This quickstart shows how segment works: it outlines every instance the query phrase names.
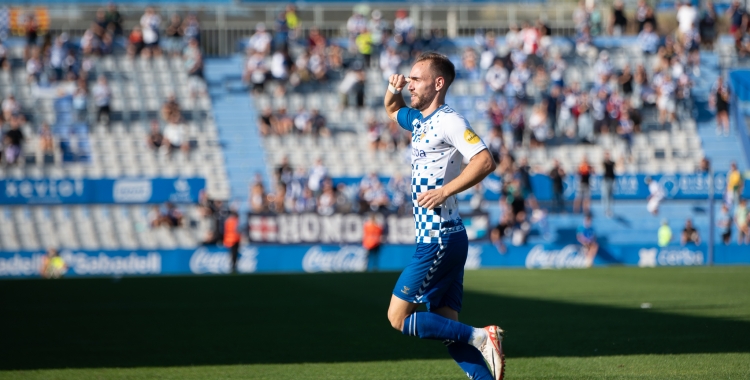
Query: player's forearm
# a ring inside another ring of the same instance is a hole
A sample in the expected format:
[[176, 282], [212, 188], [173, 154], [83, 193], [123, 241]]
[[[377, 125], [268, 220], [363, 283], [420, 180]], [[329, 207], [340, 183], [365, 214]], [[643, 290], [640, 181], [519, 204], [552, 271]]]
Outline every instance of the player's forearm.
[[402, 93], [394, 94], [389, 90], [386, 90], [384, 101], [384, 106], [386, 111], [389, 116], [393, 115], [400, 109], [406, 106]]
[[466, 190], [472, 187], [483, 180], [484, 178], [495, 170], [496, 165], [488, 150], [485, 149], [473, 157], [465, 168], [458, 177], [448, 183], [442, 188], [446, 197], [454, 195]]

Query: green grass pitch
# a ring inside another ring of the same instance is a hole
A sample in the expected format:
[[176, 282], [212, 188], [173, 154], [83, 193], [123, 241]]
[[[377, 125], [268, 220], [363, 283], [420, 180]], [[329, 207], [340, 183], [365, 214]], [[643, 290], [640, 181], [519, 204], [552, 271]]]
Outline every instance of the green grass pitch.
[[[390, 294], [399, 273], [367, 273], [361, 274], [269, 275], [158, 277], [1, 281], [0, 291], [0, 379], [463, 379], [467, 378], [451, 360], [441, 342], [407, 337], [392, 330], [385, 316]], [[750, 267], [631, 268], [615, 267], [584, 270], [484, 270], [466, 272], [462, 321], [478, 326], [494, 323], [506, 328], [507, 379], [750, 379]]]

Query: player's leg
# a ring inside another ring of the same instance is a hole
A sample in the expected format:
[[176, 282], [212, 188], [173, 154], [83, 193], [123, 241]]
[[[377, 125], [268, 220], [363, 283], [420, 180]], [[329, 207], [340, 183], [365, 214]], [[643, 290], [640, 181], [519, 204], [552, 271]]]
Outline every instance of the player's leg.
[[[470, 344], [449, 340], [444, 341], [450, 355], [458, 365], [467, 375], [470, 379], [477, 380], [495, 380], [493, 373], [489, 368], [481, 351]], [[458, 312], [446, 306], [446, 307], [431, 311], [434, 313], [458, 322]]]

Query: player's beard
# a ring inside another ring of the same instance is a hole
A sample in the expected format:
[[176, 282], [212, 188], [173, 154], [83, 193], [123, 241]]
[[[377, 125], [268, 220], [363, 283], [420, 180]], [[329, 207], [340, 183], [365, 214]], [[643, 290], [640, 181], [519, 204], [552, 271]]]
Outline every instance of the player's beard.
[[429, 106], [429, 101], [427, 97], [423, 96], [417, 96], [416, 94], [412, 94], [411, 102], [412, 104], [412, 108], [422, 111], [423, 110]]

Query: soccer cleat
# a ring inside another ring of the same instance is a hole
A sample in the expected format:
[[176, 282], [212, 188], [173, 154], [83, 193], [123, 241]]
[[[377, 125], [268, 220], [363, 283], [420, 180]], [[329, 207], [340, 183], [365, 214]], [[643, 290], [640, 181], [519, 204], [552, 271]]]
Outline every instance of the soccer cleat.
[[493, 375], [495, 380], [501, 380], [504, 378], [505, 360], [502, 348], [502, 341], [504, 337], [504, 331], [498, 326], [491, 325], [484, 328], [484, 329], [487, 334], [487, 338], [480, 348], [480, 350], [489, 368]]

